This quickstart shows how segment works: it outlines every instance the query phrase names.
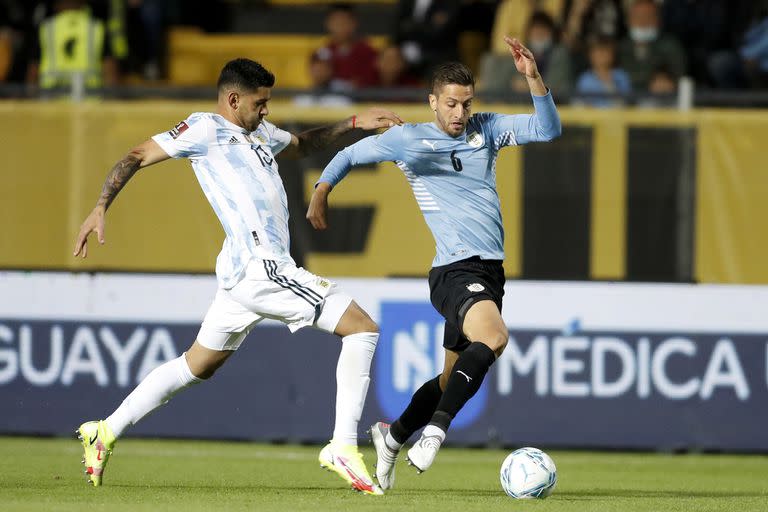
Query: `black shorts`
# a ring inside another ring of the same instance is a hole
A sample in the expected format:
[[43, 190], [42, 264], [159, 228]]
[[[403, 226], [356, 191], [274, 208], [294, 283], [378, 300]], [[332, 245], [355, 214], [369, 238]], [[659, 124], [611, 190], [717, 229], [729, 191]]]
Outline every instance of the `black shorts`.
[[471, 306], [480, 300], [493, 300], [501, 311], [505, 280], [502, 260], [481, 260], [478, 256], [441, 266], [431, 268], [429, 275], [430, 298], [434, 307], [446, 320], [443, 345], [446, 349], [458, 352], [462, 351], [471, 344], [462, 333], [464, 317]]

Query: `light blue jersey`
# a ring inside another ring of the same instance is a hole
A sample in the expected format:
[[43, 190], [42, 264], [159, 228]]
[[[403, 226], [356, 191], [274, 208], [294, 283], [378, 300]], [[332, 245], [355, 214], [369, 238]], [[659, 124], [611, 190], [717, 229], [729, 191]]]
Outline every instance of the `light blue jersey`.
[[498, 152], [502, 147], [538, 141], [550, 141], [561, 134], [561, 124], [552, 96], [550, 92], [545, 96], [533, 96], [535, 114], [505, 115], [490, 113], [478, 113], [471, 116], [465, 132], [454, 138], [445, 133], [434, 123], [407, 124], [392, 128], [380, 135], [368, 137], [342, 150], [326, 167], [318, 182], [327, 182], [334, 186], [342, 180], [353, 166], [393, 160], [404, 173], [410, 184], [417, 202], [436, 242], [436, 255], [432, 266], [440, 266], [475, 256], [485, 259], [503, 260], [504, 235], [499, 200], [496, 188], [496, 163]]

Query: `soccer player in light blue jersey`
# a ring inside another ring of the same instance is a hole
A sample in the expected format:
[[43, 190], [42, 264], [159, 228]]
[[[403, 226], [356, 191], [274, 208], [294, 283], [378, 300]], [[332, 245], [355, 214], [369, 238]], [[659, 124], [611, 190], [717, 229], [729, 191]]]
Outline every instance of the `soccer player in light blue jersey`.
[[507, 345], [508, 333], [501, 315], [504, 282], [503, 259], [503, 229], [495, 180], [495, 163], [501, 147], [555, 139], [561, 132], [560, 119], [551, 95], [543, 82], [532, 53], [516, 39], [505, 38], [517, 70], [527, 78], [535, 108], [535, 114], [505, 115], [490, 113], [471, 114], [475, 83], [470, 70], [460, 63], [446, 63], [434, 72], [429, 103], [435, 114], [434, 122], [396, 126], [380, 135], [366, 138], [344, 149], [327, 165], [317, 184], [306, 216], [316, 229], [326, 229], [327, 197], [354, 165], [393, 161], [403, 170], [436, 243], [436, 255], [429, 276], [431, 302], [446, 320], [444, 335], [445, 361], [443, 372], [416, 391], [408, 407], [391, 426], [381, 422], [372, 425], [371, 433], [377, 453], [376, 475], [383, 490], [394, 485], [394, 462], [401, 447], [414, 432], [425, 427], [419, 441], [408, 451], [407, 460], [420, 472], [427, 470], [433, 462], [455, 415], [478, 390], [488, 370]]
[[[218, 81], [218, 102], [216, 112], [196, 112], [167, 132], [160, 133], [134, 148], [110, 170], [96, 206], [81, 226], [73, 253], [86, 258], [88, 236], [94, 231], [100, 243], [104, 243], [105, 214], [115, 197], [137, 171], [170, 158], [188, 158], [202, 189], [227, 234], [216, 264], [219, 287], [192, 346], [182, 355], [152, 370], [107, 419], [83, 423], [77, 430], [82, 441], [88, 482], [98, 487], [115, 442], [130, 427], [188, 387], [206, 381], [237, 350], [254, 326], [268, 317], [282, 322], [293, 332], [307, 325], [339, 336], [343, 342], [337, 365], [336, 421], [332, 441], [320, 451], [320, 465], [335, 472], [357, 490], [369, 494], [382, 494], [369, 475], [357, 447], [357, 428], [368, 387], [370, 366], [378, 338], [378, 327], [358, 305], [334, 283], [298, 267], [290, 255], [287, 200], [275, 157], [279, 155], [302, 155], [323, 148], [353, 128], [376, 129], [402, 123], [398, 116], [386, 110], [374, 109], [334, 124], [294, 135], [266, 121], [274, 76], [257, 62], [238, 58], [225, 64]], [[206, 422], [204, 409], [199, 421]]]

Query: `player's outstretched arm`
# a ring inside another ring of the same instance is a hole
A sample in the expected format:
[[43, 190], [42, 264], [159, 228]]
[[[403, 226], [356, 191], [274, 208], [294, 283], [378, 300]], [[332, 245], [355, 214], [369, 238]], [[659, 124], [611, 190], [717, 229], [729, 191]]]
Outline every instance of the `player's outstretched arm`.
[[537, 66], [533, 53], [517, 39], [505, 36], [504, 40], [514, 60], [517, 71], [525, 76], [532, 94], [539, 96], [545, 96], [548, 92]]
[[314, 228], [320, 230], [326, 230], [327, 224], [328, 196], [332, 188], [330, 183], [322, 182], [317, 184], [310, 200], [307, 212], [306, 217]]
[[343, 149], [328, 163], [316, 184], [308, 209], [306, 217], [315, 229], [327, 229], [328, 196], [332, 190], [349, 172], [356, 165], [376, 163], [387, 161], [394, 161], [402, 158], [401, 151], [403, 147], [403, 126], [396, 126], [379, 135], [367, 137]]
[[562, 132], [560, 117], [551, 94], [545, 85], [539, 72], [532, 52], [516, 39], [505, 37], [504, 39], [514, 60], [517, 71], [524, 75], [529, 85], [535, 110], [535, 114], [527, 114], [507, 115], [495, 114], [491, 115], [491, 131], [502, 147], [511, 143], [519, 145], [531, 142], [543, 142], [550, 141], [560, 136]]
[[75, 243], [73, 255], [87, 258], [87, 240], [92, 231], [96, 233], [99, 243], [104, 244], [105, 213], [119, 192], [139, 169], [170, 158], [167, 154], [154, 140], [150, 139], [134, 148], [123, 158], [115, 164], [108, 174], [96, 205], [81, 226]]
[[325, 149], [342, 135], [356, 128], [371, 130], [390, 127], [403, 124], [403, 120], [396, 113], [380, 108], [372, 108], [366, 112], [345, 119], [337, 123], [316, 128], [292, 136], [291, 145], [280, 154], [292, 157], [304, 156]]

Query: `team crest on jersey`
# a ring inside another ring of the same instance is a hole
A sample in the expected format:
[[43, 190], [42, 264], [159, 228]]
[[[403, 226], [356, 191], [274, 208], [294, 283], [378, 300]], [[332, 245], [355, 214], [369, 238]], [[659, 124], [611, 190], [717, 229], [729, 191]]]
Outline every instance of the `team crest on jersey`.
[[323, 288], [328, 288], [330, 287], [330, 283], [331, 282], [326, 279], [319, 277], [318, 277], [316, 281], [317, 285]]
[[188, 124], [183, 121], [179, 123], [171, 130], [167, 133], [174, 139], [177, 139], [181, 134], [189, 128]]
[[468, 285], [467, 284], [467, 289], [472, 292], [480, 292], [485, 290], [485, 288], [482, 284], [478, 283], [473, 283]]
[[477, 132], [473, 132], [467, 135], [467, 142], [471, 147], [478, 148], [482, 146], [484, 142], [482, 135]]
[[[257, 133], [254, 133], [250, 134], [245, 134], [245, 137], [248, 142], [252, 144], [256, 144], [258, 143], [263, 144], [267, 144], [267, 140], [261, 135]], [[255, 138], [257, 142], [254, 141]]]

